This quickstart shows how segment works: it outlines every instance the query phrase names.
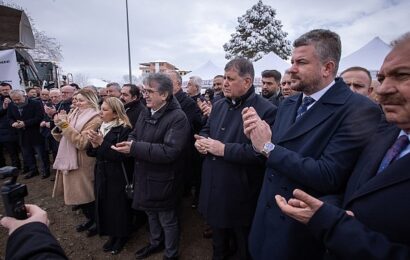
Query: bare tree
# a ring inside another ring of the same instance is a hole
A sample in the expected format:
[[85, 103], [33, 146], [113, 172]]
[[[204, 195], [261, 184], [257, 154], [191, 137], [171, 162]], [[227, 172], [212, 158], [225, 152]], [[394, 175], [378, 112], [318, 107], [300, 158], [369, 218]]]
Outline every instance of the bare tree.
[[26, 10], [20, 6], [13, 3], [9, 3], [5, 1], [0, 0], [0, 5], [2, 5], [21, 10], [25, 12], [30, 22], [35, 40], [35, 49], [29, 50], [30, 55], [36, 60], [48, 61], [59, 62], [63, 59], [61, 46], [57, 39], [47, 36], [45, 32], [37, 29], [34, 21]]
[[83, 87], [87, 85], [88, 83], [89, 76], [85, 74], [81, 73], [76, 73], [74, 74], [73, 75], [73, 82], [77, 84], [81, 87]]

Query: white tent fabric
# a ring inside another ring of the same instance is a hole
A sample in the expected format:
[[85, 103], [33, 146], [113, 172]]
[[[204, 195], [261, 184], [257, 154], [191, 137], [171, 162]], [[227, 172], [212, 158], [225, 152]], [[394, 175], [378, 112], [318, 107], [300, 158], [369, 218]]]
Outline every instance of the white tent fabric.
[[100, 79], [94, 78], [92, 78], [87, 80], [87, 85], [93, 85], [99, 88], [105, 88], [107, 84], [108, 83]]
[[224, 71], [223, 68], [216, 65], [210, 60], [207, 61], [207, 62], [202, 65], [198, 68], [189, 73], [183, 77], [183, 81], [188, 81], [191, 76], [198, 76], [200, 77], [204, 80], [211, 80], [217, 75], [223, 75]]
[[279, 56], [272, 52], [270, 52], [264, 56], [259, 60], [253, 63], [255, 71], [255, 78], [260, 78], [261, 76], [262, 71], [267, 70], [273, 70], [273, 69], [278, 71], [283, 75], [285, 71], [291, 67], [291, 65], [287, 62], [280, 58]]
[[390, 51], [391, 47], [378, 37], [376, 37], [358, 50], [343, 58], [341, 60], [339, 67], [339, 73], [348, 68], [354, 66], [360, 66], [365, 68], [372, 72], [378, 71], [380, 68], [386, 56]]

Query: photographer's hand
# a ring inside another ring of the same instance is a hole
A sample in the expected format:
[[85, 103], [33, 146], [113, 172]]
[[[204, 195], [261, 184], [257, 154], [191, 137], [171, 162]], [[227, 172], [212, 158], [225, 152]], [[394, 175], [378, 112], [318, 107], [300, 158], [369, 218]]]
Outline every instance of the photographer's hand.
[[31, 204], [27, 204], [25, 205], [28, 217], [28, 218], [24, 220], [18, 220], [12, 217], [5, 217], [0, 220], [0, 224], [9, 230], [9, 235], [10, 235], [18, 228], [28, 223], [36, 222], [40, 222], [48, 226], [49, 225], [49, 221], [47, 216], [47, 212], [43, 210], [39, 207], [36, 205]]

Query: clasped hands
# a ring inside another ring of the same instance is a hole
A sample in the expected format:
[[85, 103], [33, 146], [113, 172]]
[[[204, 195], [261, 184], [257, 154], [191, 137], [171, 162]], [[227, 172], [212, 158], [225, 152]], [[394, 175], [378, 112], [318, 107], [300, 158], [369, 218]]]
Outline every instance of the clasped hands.
[[18, 128], [17, 129], [23, 128], [25, 127], [25, 123], [23, 121], [19, 120], [15, 121], [17, 122], [12, 123], [12, 125], [10, 125], [14, 128]]
[[94, 130], [90, 130], [86, 132], [87, 136], [87, 137], [91, 144], [93, 148], [99, 147], [103, 142], [103, 138], [102, 134], [98, 131], [98, 132]]
[[195, 147], [198, 151], [199, 153], [204, 154], [210, 153], [216, 156], [220, 156], [223, 157], [224, 155], [225, 144], [217, 140], [208, 137], [208, 138], [198, 135], [194, 135], [195, 139], [196, 139], [195, 143]]
[[210, 114], [212, 110], [212, 105], [210, 101], [201, 101], [199, 98], [197, 101], [197, 105], [198, 105], [201, 111], [204, 116], [209, 117]]
[[244, 133], [251, 141], [254, 148], [257, 152], [261, 152], [265, 144], [271, 141], [272, 134], [271, 130], [270, 125], [261, 119], [253, 107], [247, 107], [242, 110], [242, 114]]
[[67, 114], [65, 110], [62, 110], [54, 116], [54, 121], [55, 125], [59, 126], [60, 125], [65, 122], [67, 122]]

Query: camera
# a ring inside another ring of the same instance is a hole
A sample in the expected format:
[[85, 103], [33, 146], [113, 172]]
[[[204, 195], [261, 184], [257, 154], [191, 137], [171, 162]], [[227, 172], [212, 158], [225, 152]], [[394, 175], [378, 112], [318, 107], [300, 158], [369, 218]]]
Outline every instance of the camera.
[[24, 199], [28, 194], [27, 188], [25, 184], [21, 184], [16, 182], [19, 174], [19, 170], [16, 167], [6, 166], [1, 168], [0, 169], [0, 178], [4, 179], [10, 177], [12, 178], [4, 182], [3, 186], [1, 188], [1, 193], [3, 200], [5, 210], [7, 216], [22, 220], [23, 219], [27, 219], [27, 214], [25, 206]]

